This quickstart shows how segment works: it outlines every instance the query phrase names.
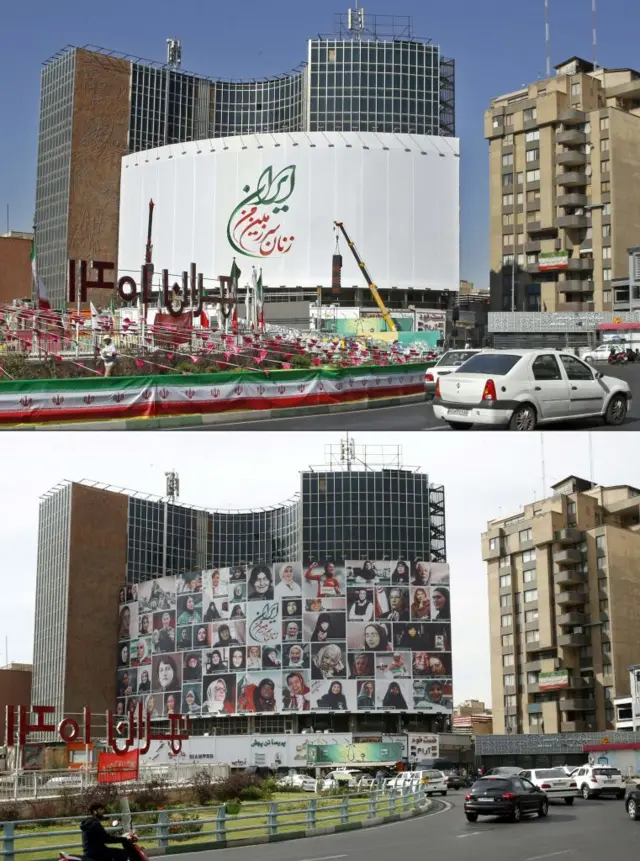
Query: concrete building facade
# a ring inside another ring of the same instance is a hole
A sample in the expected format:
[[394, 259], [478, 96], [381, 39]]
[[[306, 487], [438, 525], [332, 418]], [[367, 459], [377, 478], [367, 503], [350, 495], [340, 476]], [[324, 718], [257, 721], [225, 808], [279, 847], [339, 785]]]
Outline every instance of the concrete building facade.
[[556, 67], [556, 75], [494, 99], [485, 113], [485, 136], [489, 143], [490, 191], [490, 252], [492, 311], [545, 312], [600, 312], [613, 310], [612, 280], [628, 276], [628, 248], [638, 244], [640, 229], [640, 73], [630, 69], [603, 69], [576, 57]]
[[640, 490], [627, 486], [602, 487], [579, 478], [571, 477], [553, 487], [551, 497], [524, 506], [522, 513], [489, 522], [482, 539], [482, 556], [487, 564], [490, 624], [493, 727], [497, 734], [594, 732], [613, 729], [615, 722], [614, 697], [629, 695], [629, 667], [637, 658], [637, 633], [640, 620], [640, 594], [637, 587], [637, 560], [640, 555]]
[[10, 663], [0, 669], [0, 747], [5, 743], [6, 719], [6, 706], [29, 706], [31, 702], [32, 666], [27, 664]]
[[32, 289], [30, 255], [32, 238], [31, 234], [12, 231], [0, 236], [0, 305], [8, 304], [14, 300], [27, 300], [31, 298]]

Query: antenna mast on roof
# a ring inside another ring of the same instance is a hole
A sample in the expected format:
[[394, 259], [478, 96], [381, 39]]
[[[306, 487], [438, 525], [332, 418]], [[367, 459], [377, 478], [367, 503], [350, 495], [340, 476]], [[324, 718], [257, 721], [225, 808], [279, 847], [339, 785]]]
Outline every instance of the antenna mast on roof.
[[170, 69], [179, 70], [181, 66], [182, 53], [181, 46], [181, 41], [176, 39], [167, 39], [167, 65]]
[[365, 26], [364, 9], [359, 7], [359, 0], [355, 0], [355, 9], [348, 9], [348, 22], [347, 26], [350, 33], [355, 41], [361, 41], [362, 36]]
[[551, 75], [551, 64], [550, 41], [550, 29], [549, 6], [549, 0], [545, 0], [545, 32], [546, 54], [546, 76], [548, 79]]

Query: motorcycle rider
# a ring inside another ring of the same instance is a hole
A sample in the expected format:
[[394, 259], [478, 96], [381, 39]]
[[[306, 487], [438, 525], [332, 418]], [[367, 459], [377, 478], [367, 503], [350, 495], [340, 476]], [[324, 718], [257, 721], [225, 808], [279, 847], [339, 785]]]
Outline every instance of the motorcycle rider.
[[[106, 831], [102, 823], [105, 817], [105, 809], [103, 804], [94, 803], [89, 806], [89, 816], [81, 821], [80, 827], [82, 834], [83, 856], [91, 861], [138, 861], [138, 856], [132, 842], [125, 837], [117, 836]], [[121, 844], [124, 848], [112, 848], [111, 844]]]

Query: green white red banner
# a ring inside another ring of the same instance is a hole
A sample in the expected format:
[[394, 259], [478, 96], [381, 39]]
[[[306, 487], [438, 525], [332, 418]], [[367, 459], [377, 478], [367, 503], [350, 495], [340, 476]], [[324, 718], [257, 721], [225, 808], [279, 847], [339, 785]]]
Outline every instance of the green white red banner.
[[417, 394], [424, 390], [424, 373], [429, 364], [419, 363], [410, 365], [378, 366], [324, 370], [277, 371], [111, 378], [82, 378], [51, 380], [17, 380], [0, 383], [0, 425], [8, 426], [66, 422], [179, 416], [254, 410], [259, 411], [373, 400]]
[[561, 270], [566, 270], [568, 267], [568, 258], [569, 256], [567, 251], [560, 251], [556, 252], [552, 252], [540, 253], [538, 259], [538, 267], [539, 271]]

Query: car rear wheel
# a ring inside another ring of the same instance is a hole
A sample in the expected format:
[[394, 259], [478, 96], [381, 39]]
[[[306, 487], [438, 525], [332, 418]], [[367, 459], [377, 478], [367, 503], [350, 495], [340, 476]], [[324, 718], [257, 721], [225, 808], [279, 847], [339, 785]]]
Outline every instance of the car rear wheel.
[[627, 803], [627, 811], [629, 818], [635, 821], [638, 820], [640, 814], [638, 808], [637, 802], [634, 798], [630, 798]]
[[514, 410], [509, 423], [509, 429], [519, 431], [534, 431], [537, 425], [537, 416], [535, 408], [529, 404], [522, 404]]
[[464, 430], [471, 429], [472, 425], [471, 423], [465, 423], [453, 421], [448, 421], [450, 428], [454, 430]]
[[570, 805], [569, 806], [573, 805], [574, 801], [574, 797], [565, 797], [564, 801], [566, 805]]
[[606, 424], [614, 426], [622, 425], [626, 420], [628, 408], [628, 402], [626, 396], [619, 394], [612, 397], [608, 405], [604, 416]]
[[522, 818], [522, 813], [519, 805], [515, 803], [511, 817], [512, 821], [516, 822], [520, 822]]
[[541, 803], [538, 813], [539, 817], [543, 818], [548, 815], [549, 804], [547, 799], [544, 799]]
[[466, 819], [470, 822], [474, 823], [476, 822], [478, 818], [478, 814], [476, 813], [468, 812], [464, 815], [466, 815]]
[[587, 800], [592, 797], [588, 786], [586, 784], [581, 787], [581, 794], [583, 799]]

